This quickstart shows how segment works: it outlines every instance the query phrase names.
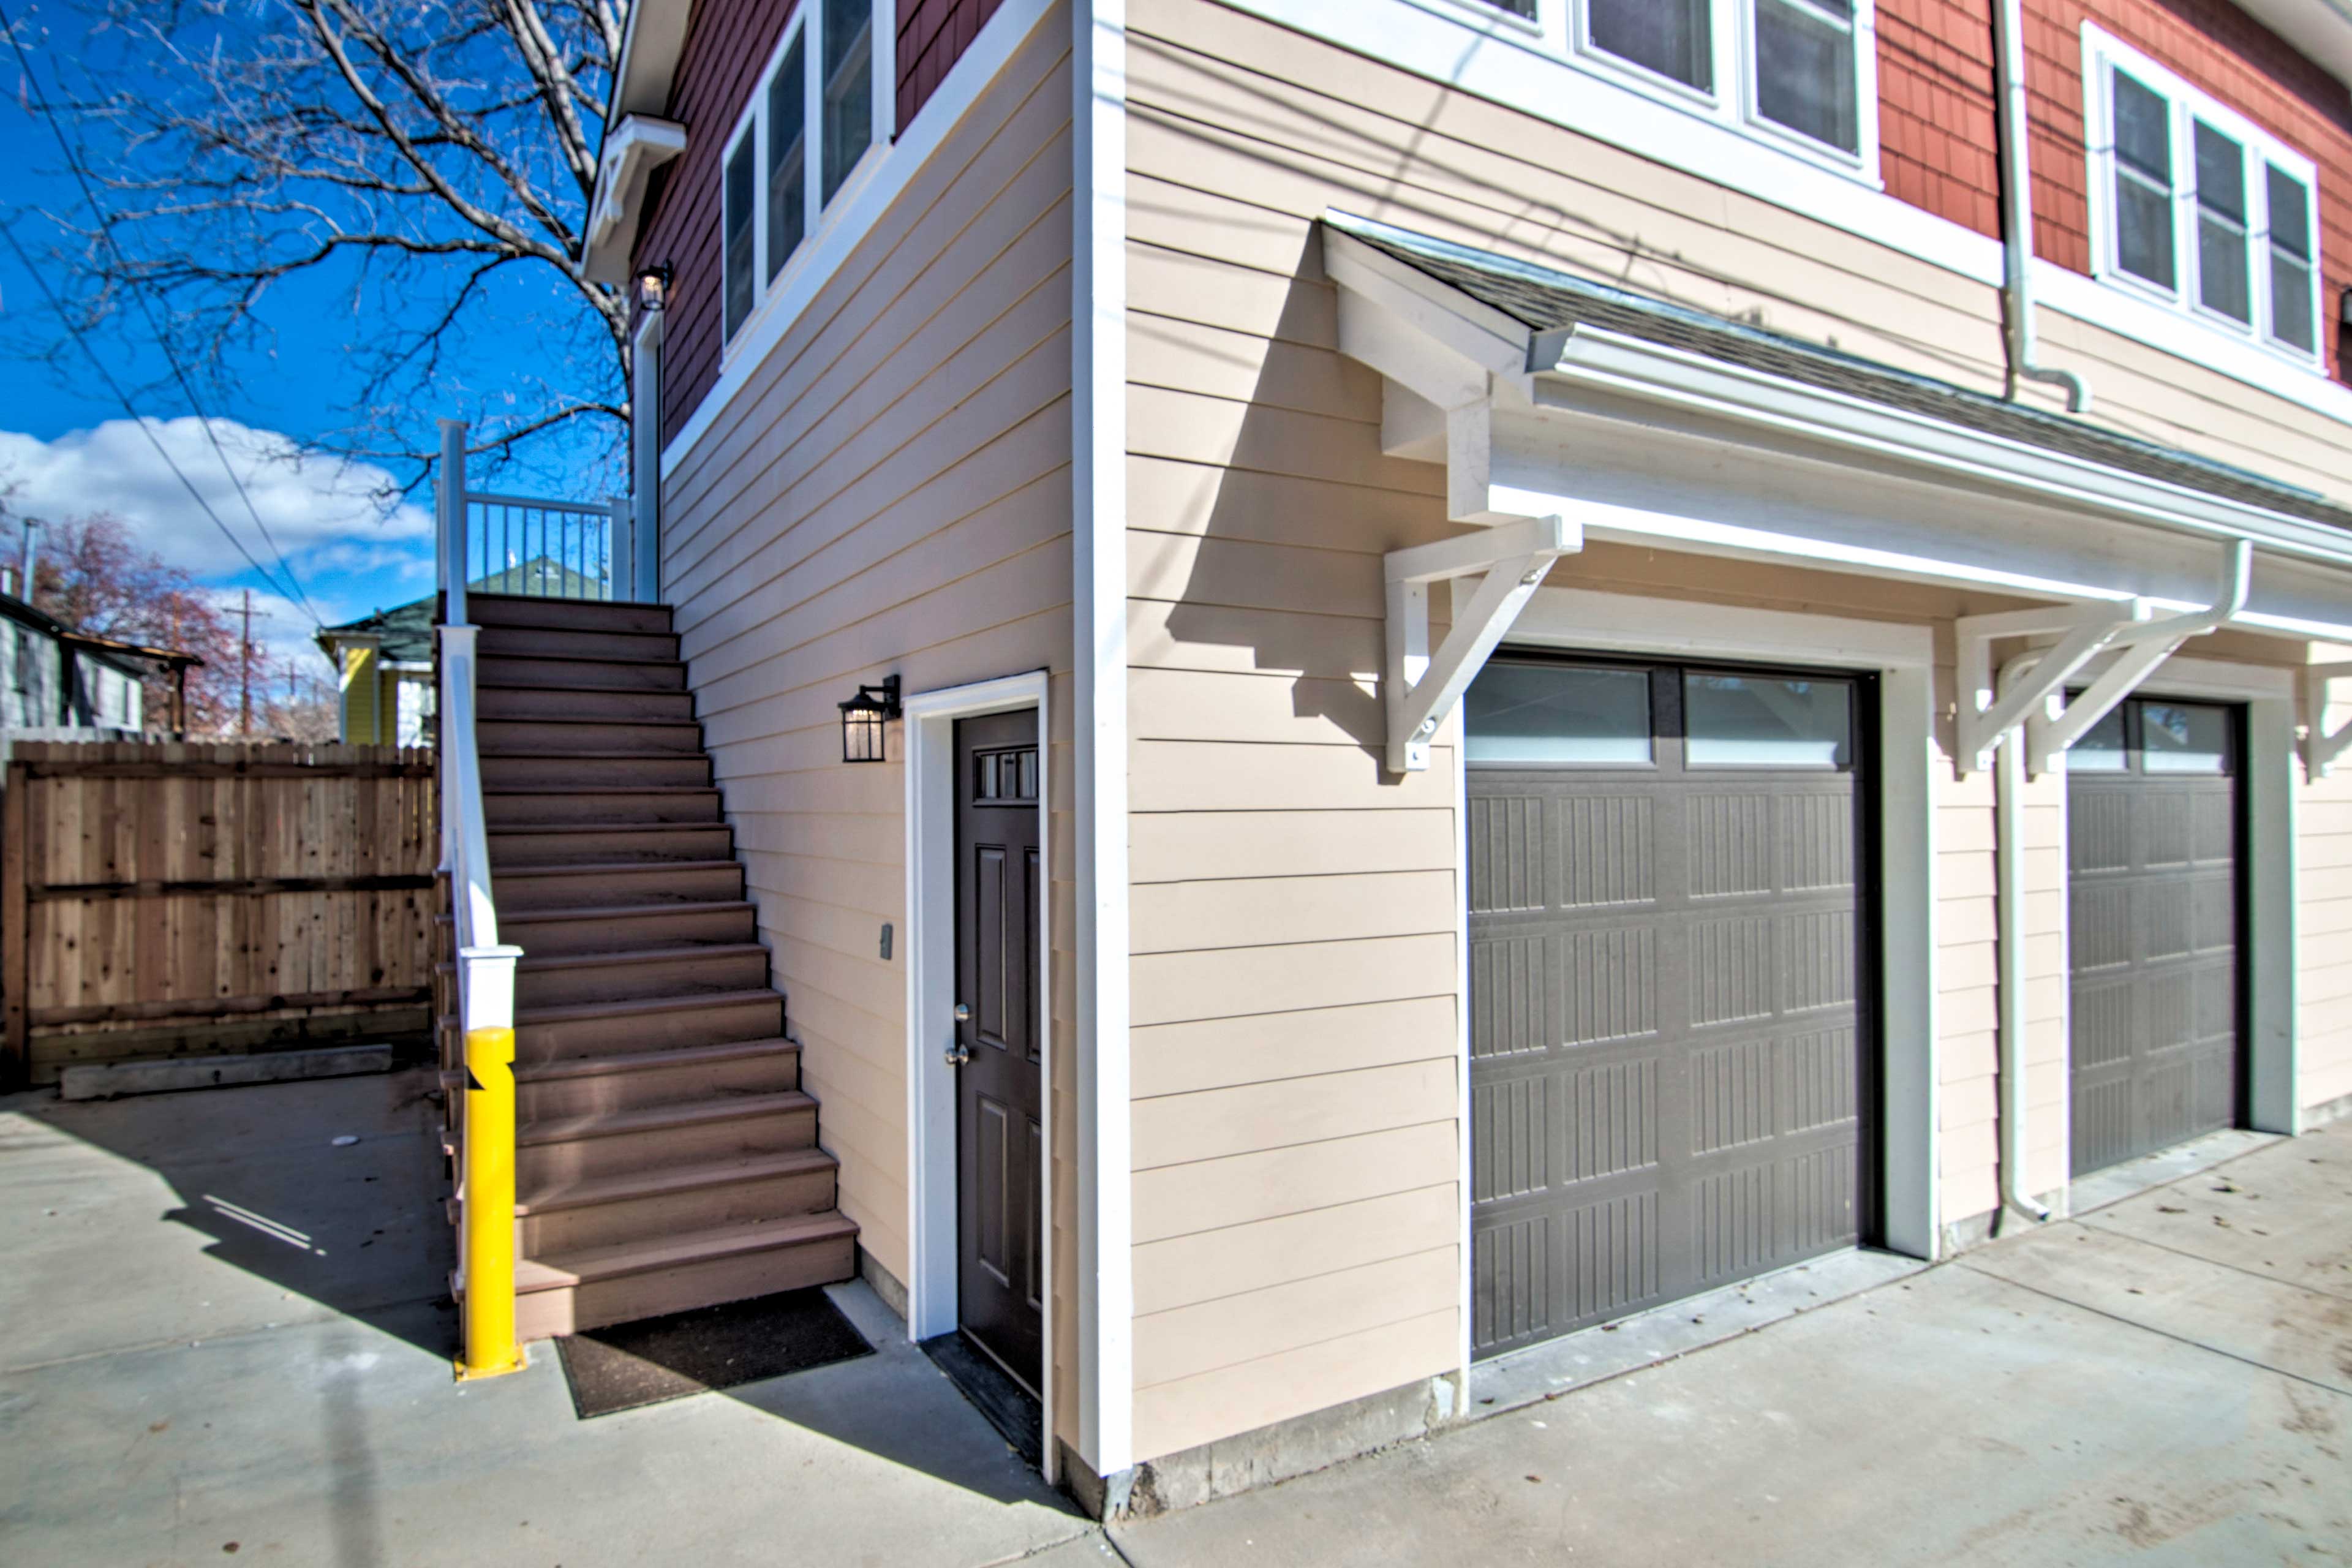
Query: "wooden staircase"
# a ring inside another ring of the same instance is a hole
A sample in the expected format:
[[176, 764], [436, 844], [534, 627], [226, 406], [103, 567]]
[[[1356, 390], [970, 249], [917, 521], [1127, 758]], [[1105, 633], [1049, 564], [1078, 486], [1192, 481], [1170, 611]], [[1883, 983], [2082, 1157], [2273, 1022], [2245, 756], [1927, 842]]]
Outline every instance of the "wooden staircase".
[[[784, 1037], [786, 999], [773, 988], [666, 606], [473, 595], [467, 607], [478, 632], [478, 733], [499, 937], [524, 950], [517, 973], [518, 1321], [522, 1338], [537, 1338], [851, 1278], [858, 1227], [836, 1210], [836, 1162], [817, 1146], [817, 1103], [800, 1089], [798, 1047]], [[444, 1064], [455, 1063], [454, 976], [444, 919]]]

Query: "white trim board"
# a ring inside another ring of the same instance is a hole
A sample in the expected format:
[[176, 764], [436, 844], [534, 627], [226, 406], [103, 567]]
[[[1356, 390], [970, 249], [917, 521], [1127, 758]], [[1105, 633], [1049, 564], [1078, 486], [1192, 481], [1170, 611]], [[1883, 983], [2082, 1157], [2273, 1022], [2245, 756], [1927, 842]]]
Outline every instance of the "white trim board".
[[904, 699], [908, 1207], [908, 1263], [907, 1329], [913, 1342], [958, 1331], [958, 1109], [954, 1079], [944, 1070], [944, 1045], [955, 1037], [956, 974], [955, 729], [959, 719], [1027, 709], [1034, 711], [1038, 725], [1041, 900], [1035, 912], [1039, 995], [1048, 1014], [1039, 1021], [1043, 1154], [1038, 1194], [1045, 1352], [1041, 1370], [1043, 1468], [1049, 1484], [1058, 1482], [1055, 1411], [1053, 1207], [1054, 1129], [1050, 999], [1054, 996], [1053, 966], [1050, 689], [1048, 674], [1039, 671], [913, 695]]
[[1080, 1452], [1102, 1477], [1118, 1478], [1134, 1461], [1133, 1297], [1128, 735], [1127, 500], [1127, 0], [1074, 0], [1072, 92], [1077, 189], [1072, 273], [1072, 490], [1076, 738], [1078, 1144], [1084, 1180], [1079, 1193]]
[[998, 76], [1054, 8], [1058, 0], [1004, 0], [917, 116], [912, 130], [894, 142], [872, 147], [812, 229], [791, 265], [775, 281], [723, 353], [721, 373], [681, 429], [665, 443], [661, 462], [662, 479], [667, 479], [746, 386], [807, 308], [933, 155], [948, 142]]
[[[1879, 840], [1881, 963], [1879, 1147], [1880, 1243], [1891, 1250], [1933, 1260], [1940, 1247], [1939, 1025], [1937, 975], [1938, 889], [1933, 805], [1936, 770], [1948, 765], [1935, 742], [1934, 631], [1928, 626], [1546, 586], [1536, 594], [1515, 625], [1505, 646], [1622, 652], [1671, 659], [1707, 657], [1848, 668], [1877, 674], [1880, 745], [1874, 763]], [[1467, 1011], [1469, 981], [1464, 969], [1457, 1005]]]
[[[1586, 135], [1880, 244], [1997, 289], [2004, 279], [2000, 242], [1904, 202], [1855, 177], [1742, 132], [1693, 115], [1564, 58], [1550, 37], [1500, 18], [1483, 18], [1453, 0], [1220, 0], [1223, 4]], [[2152, 346], [2338, 421], [2352, 424], [2352, 391], [2310, 368], [2165, 307], [2042, 260], [2034, 261], [2033, 288], [2045, 309]]]

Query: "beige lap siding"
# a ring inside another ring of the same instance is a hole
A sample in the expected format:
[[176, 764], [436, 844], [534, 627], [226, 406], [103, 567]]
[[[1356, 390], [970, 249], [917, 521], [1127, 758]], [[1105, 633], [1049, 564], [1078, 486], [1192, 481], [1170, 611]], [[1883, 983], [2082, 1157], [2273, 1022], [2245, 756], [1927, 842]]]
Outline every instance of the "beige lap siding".
[[[880, 1265], [908, 1279], [903, 733], [893, 730], [887, 765], [844, 764], [836, 705], [861, 683], [896, 671], [909, 693], [1038, 669], [1051, 672], [1055, 1083], [1056, 1366], [1060, 1430], [1076, 1431], [1075, 1132], [1071, 963], [1069, 401], [1070, 89], [1066, 16], [1038, 31], [665, 482], [665, 569], [698, 701], [766, 941], [820, 1111], [820, 1142], [841, 1160], [841, 1205]], [[888, 962], [878, 952], [884, 921], [901, 933]]]
[[[2298, 1020], [2299, 1037], [2297, 1102], [2304, 1110], [2342, 1111], [2352, 1100], [2352, 757], [2346, 758], [2331, 776], [2306, 784], [2305, 769], [2297, 767]], [[2326, 722], [2333, 730], [2352, 722], [2352, 703], [2338, 701], [2328, 710]], [[2352, 659], [2352, 647], [2319, 647], [2314, 657], [2333, 662]]]

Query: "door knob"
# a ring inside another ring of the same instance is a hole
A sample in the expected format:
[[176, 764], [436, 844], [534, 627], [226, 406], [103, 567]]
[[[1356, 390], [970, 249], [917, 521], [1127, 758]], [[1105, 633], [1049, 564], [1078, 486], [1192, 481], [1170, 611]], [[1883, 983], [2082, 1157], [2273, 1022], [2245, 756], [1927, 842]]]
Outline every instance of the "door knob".
[[960, 1023], [967, 1023], [971, 1021], [971, 1014], [970, 1005], [960, 1003], [955, 1005], [953, 1016], [956, 1022]]
[[951, 1067], [958, 1067], [970, 1061], [970, 1051], [960, 1040], [948, 1047], [944, 1053], [945, 1063]]

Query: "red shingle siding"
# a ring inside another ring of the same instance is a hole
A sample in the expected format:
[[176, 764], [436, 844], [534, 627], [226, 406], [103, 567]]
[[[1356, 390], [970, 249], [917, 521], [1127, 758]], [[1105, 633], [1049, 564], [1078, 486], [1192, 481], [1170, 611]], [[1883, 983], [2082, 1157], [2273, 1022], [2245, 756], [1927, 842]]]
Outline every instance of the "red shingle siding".
[[[2226, 0], [2024, 0], [2037, 255], [2081, 273], [2091, 270], [2081, 26], [2092, 21], [2306, 155], [2318, 166], [2325, 320], [2352, 275], [2352, 98], [2345, 86]], [[1999, 231], [1991, 0], [1879, 0], [1882, 176], [1889, 194], [1989, 236]], [[2338, 359], [2335, 330], [2323, 330], [2333, 367]]]
[[1880, 0], [1877, 7], [1882, 177], [1890, 195], [1990, 237], [1999, 237], [1996, 107], [1990, 0]]
[[793, 0], [697, 0], [666, 116], [686, 126], [688, 142], [683, 154], [657, 173], [647, 197], [651, 216], [640, 235], [633, 264], [638, 268], [668, 264], [674, 270], [664, 329], [661, 410], [664, 432], [673, 435], [686, 424], [718, 377], [721, 346], [720, 167], [728, 137], [796, 6]]
[[898, 22], [896, 52], [898, 77], [897, 119], [902, 130], [910, 124], [952, 67], [972, 43], [982, 26], [996, 13], [1003, 0], [898, 0]]

